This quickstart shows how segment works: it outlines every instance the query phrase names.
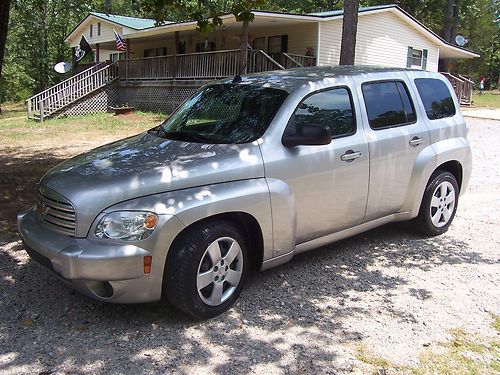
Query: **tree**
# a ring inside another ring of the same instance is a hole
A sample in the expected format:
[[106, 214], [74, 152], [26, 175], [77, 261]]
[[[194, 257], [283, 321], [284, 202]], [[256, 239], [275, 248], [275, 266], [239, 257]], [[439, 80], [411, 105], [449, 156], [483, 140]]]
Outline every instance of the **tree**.
[[358, 16], [359, 0], [345, 0], [342, 29], [342, 36], [340, 58], [340, 65], [354, 65], [355, 57], [356, 38], [357, 30]]
[[224, 1], [199, 0], [194, 2], [183, 0], [143, 0], [141, 4], [145, 11], [153, 14], [158, 23], [164, 22], [171, 11], [181, 12], [197, 22], [199, 32], [209, 32], [213, 31], [218, 27], [222, 26], [223, 22], [221, 15], [225, 13], [230, 9], [238, 22], [242, 22], [242, 39], [240, 63], [240, 70], [244, 73], [246, 69], [248, 50], [247, 51], [249, 23], [254, 20], [253, 9], [262, 6], [266, 0], [236, 0], [232, 2], [224, 0]]
[[[0, 80], [2, 76], [2, 71], [6, 44], [7, 38], [7, 34], [9, 21], [10, 9], [10, 0], [4, 0], [0, 5]], [[2, 101], [2, 93], [0, 90], [0, 116], [2, 113], [1, 105]]]

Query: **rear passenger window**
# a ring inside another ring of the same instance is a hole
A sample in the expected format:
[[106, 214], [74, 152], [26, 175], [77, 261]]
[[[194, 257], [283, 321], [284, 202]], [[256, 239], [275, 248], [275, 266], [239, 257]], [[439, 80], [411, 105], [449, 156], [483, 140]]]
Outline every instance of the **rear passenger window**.
[[339, 137], [349, 135], [355, 133], [355, 125], [354, 114], [351, 97], [349, 91], [345, 88], [337, 88], [319, 92], [307, 97], [300, 103], [292, 117], [286, 130], [287, 134], [294, 135], [300, 135], [302, 127], [307, 124], [308, 125], [326, 126], [330, 128], [332, 137]]
[[414, 123], [416, 119], [414, 108], [405, 85], [399, 81], [386, 81], [382, 82], [363, 83], [362, 87], [363, 95], [368, 116], [370, 127], [375, 130]]
[[444, 82], [437, 79], [423, 78], [421, 79], [415, 79], [416, 86], [425, 108], [428, 118], [431, 120], [455, 116], [456, 111], [455, 105], [451, 94], [448, 88]]

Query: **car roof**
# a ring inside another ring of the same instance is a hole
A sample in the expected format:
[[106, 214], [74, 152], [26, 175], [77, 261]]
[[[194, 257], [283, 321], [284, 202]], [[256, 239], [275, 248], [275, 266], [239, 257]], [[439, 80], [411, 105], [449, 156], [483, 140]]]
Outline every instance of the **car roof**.
[[[380, 73], [384, 73], [410, 71], [416, 70], [405, 68], [367, 66], [324, 66], [322, 67], [309, 67], [270, 71], [246, 75], [241, 76], [241, 80], [240, 84], [247, 84], [257, 86], [262, 86], [282, 89], [286, 91], [290, 92], [306, 84], [313, 82], [319, 82], [323, 80], [336, 78], [344, 76], [369, 75]], [[229, 83], [233, 82], [234, 77], [219, 81], [219, 83]]]

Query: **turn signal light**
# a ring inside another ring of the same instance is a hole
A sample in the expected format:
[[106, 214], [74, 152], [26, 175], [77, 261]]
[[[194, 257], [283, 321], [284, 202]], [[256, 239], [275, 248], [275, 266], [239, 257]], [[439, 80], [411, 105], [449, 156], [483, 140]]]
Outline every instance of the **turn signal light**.
[[149, 274], [151, 272], [152, 256], [144, 256], [144, 272], [145, 274]]

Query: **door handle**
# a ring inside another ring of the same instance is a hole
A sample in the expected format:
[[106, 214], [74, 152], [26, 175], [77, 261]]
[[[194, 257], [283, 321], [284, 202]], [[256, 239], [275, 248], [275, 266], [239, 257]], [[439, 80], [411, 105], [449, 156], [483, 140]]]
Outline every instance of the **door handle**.
[[422, 142], [423, 144], [424, 139], [416, 136], [409, 141], [409, 145], [414, 146], [412, 147], [416, 147], [419, 146]]
[[362, 156], [361, 152], [357, 151], [356, 152], [352, 150], [348, 150], [342, 155], [341, 155], [340, 159], [343, 161], [350, 162]]

